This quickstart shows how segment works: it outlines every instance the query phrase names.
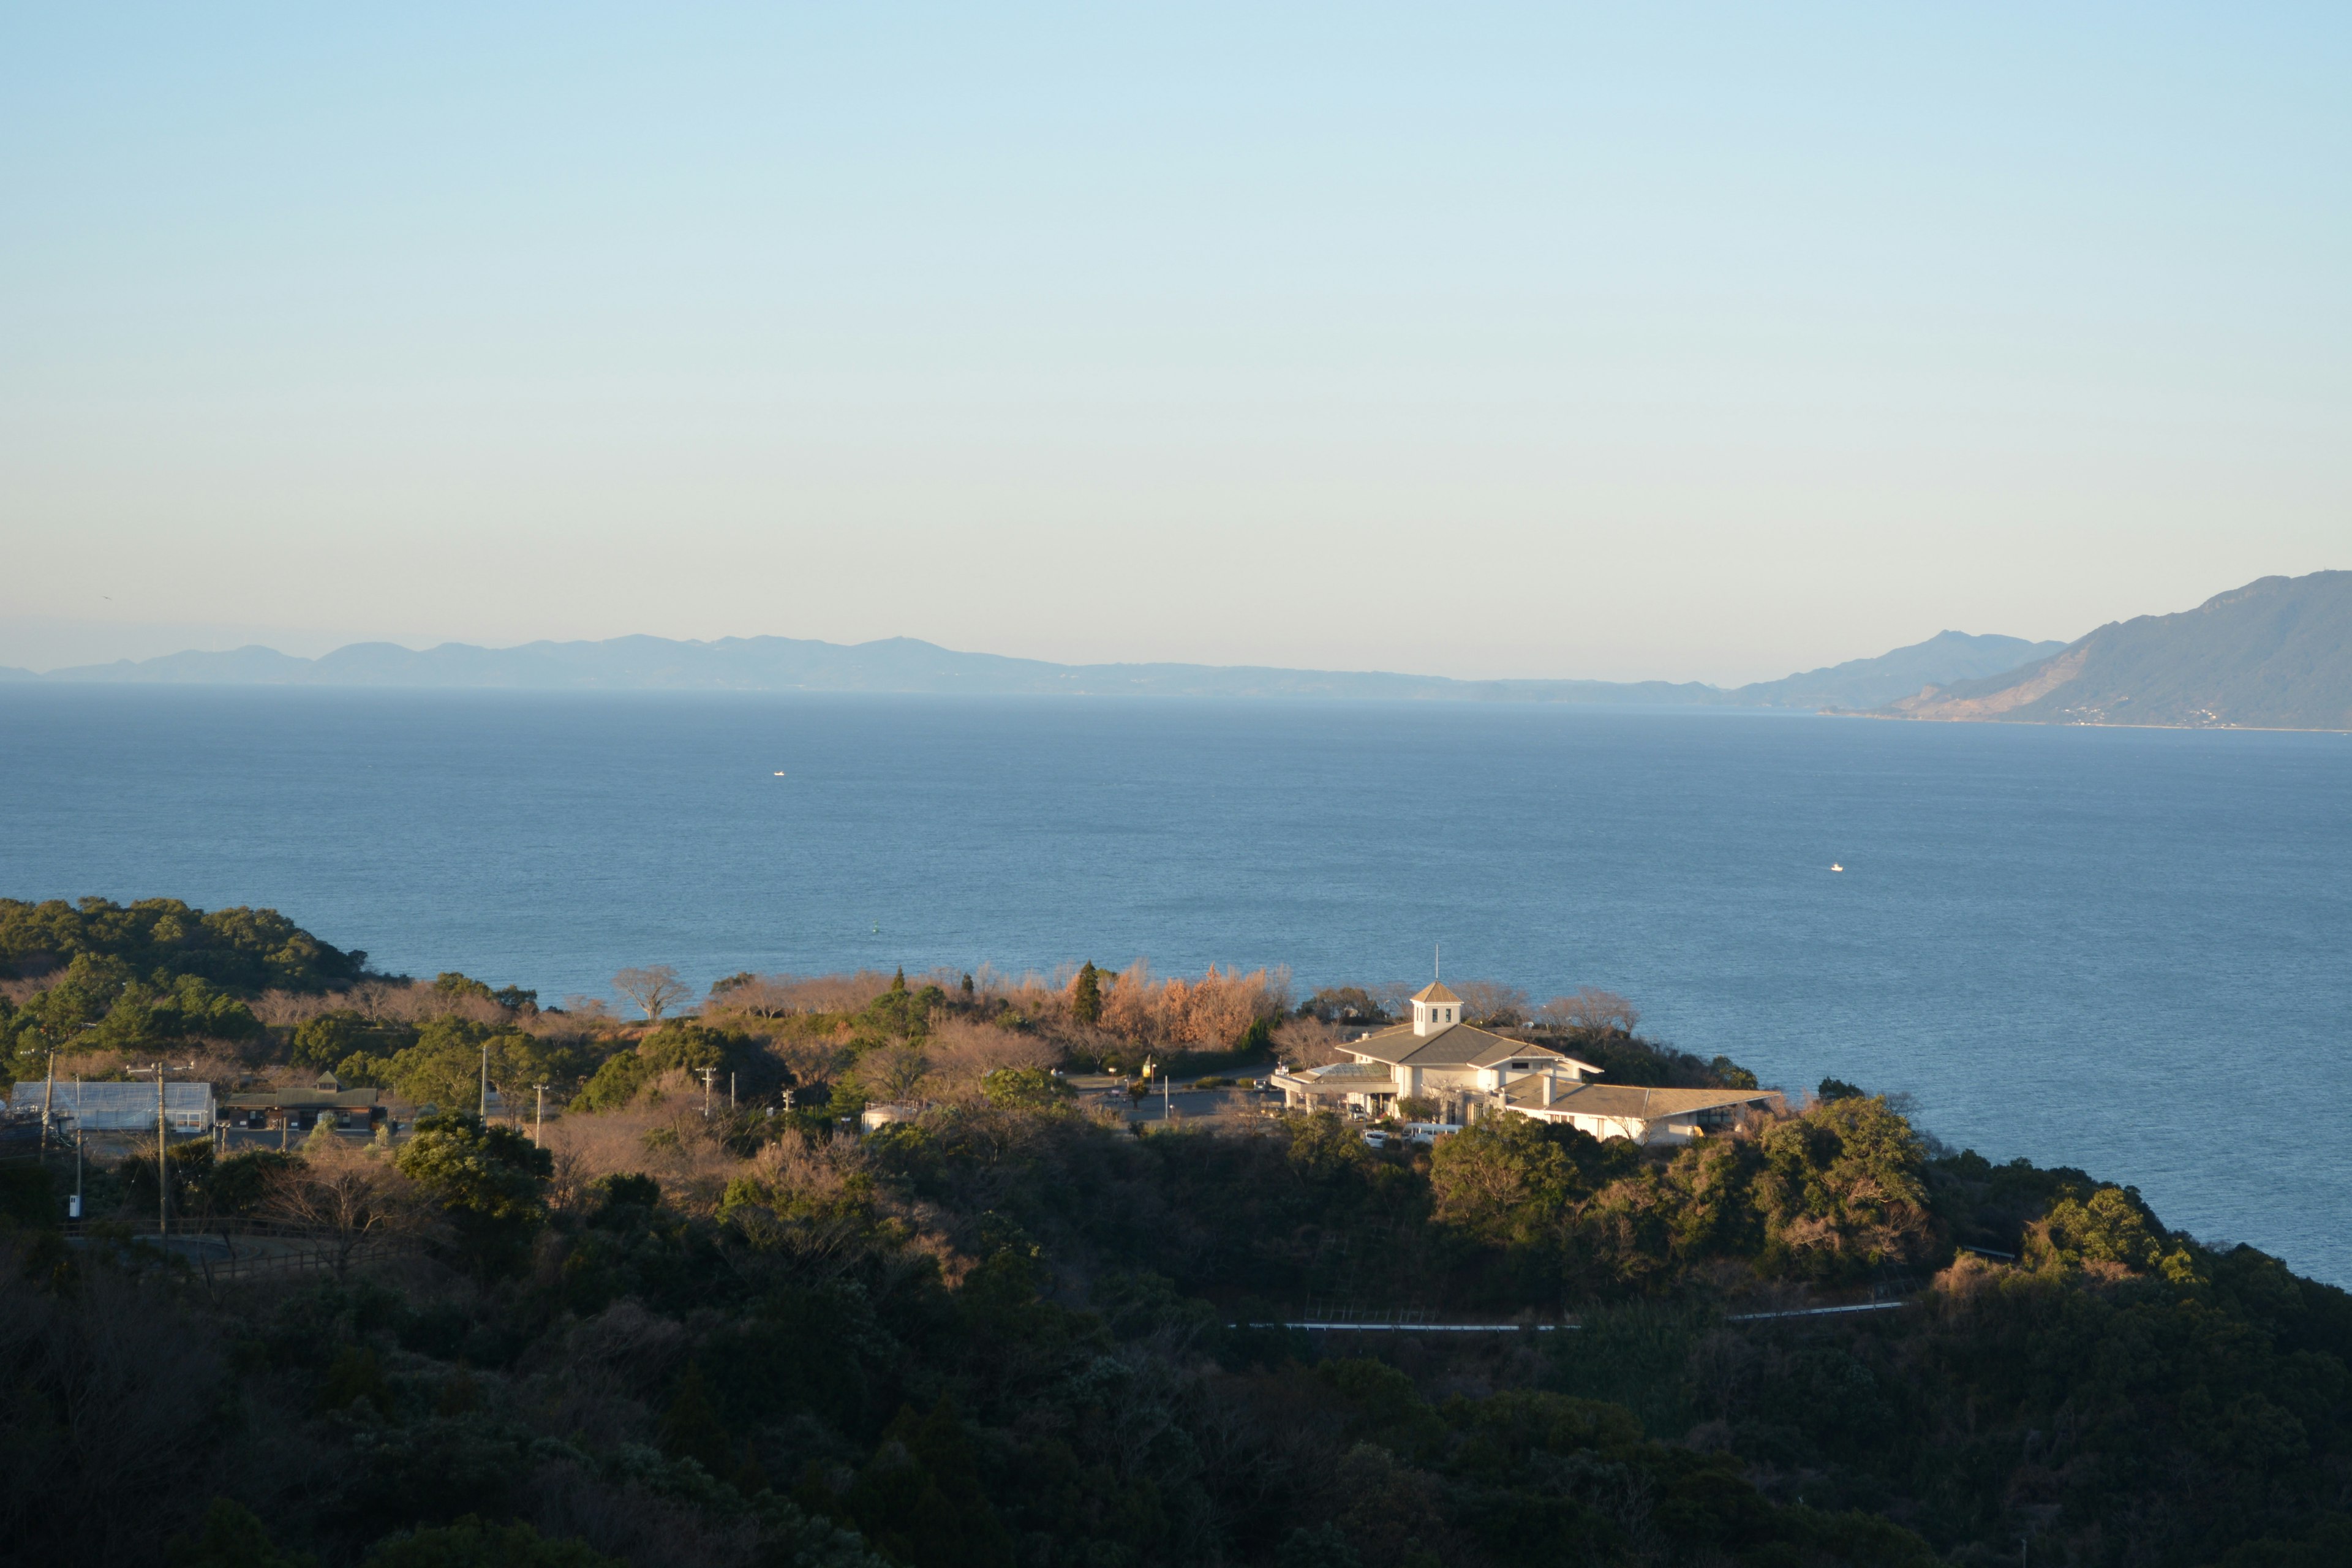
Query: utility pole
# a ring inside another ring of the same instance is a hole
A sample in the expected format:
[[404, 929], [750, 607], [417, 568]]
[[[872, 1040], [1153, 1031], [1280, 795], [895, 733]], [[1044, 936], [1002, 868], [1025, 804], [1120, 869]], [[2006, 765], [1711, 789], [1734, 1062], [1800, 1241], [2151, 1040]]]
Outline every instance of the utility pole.
[[156, 1067], [158, 1130], [159, 1239], [168, 1241], [169, 1194], [168, 1150], [168, 1123], [166, 1112], [165, 1073], [163, 1066], [158, 1062]]
[[737, 1073], [730, 1071], [730, 1114], [737, 1107]]
[[166, 1066], [159, 1061], [145, 1067], [127, 1069], [134, 1073], [153, 1073], [156, 1082], [157, 1173], [159, 1194], [159, 1239], [168, 1240], [169, 1202], [168, 1132], [164, 1090]]
[[542, 1083], [533, 1086], [537, 1093], [533, 1141], [535, 1148], [542, 1145], [543, 1132], [544, 1090], [547, 1086]]
[[76, 1135], [75, 1139], [76, 1168], [75, 1188], [71, 1206], [71, 1218], [79, 1222], [83, 1215], [84, 1160], [82, 1136], [82, 1099], [80, 1080], [77, 1075], [75, 1085]]
[[40, 1129], [40, 1163], [46, 1165], [48, 1144], [53, 1132], [52, 1105], [54, 1091], [55, 1048], [51, 1047], [47, 1055], [47, 1063]]
[[703, 1079], [705, 1085], [705, 1104], [703, 1112], [707, 1121], [710, 1118], [712, 1085], [715, 1076], [715, 1068], [704, 1068], [697, 1070]]
[[488, 1089], [487, 1068], [487, 1040], [481, 1046], [481, 1068], [478, 1118], [487, 1127], [487, 1101]]

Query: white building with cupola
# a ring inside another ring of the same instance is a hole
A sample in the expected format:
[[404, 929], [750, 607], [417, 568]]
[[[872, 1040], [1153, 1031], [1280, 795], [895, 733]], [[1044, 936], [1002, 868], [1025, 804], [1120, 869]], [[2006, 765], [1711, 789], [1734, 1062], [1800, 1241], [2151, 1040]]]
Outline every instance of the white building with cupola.
[[1576, 1127], [1597, 1137], [1624, 1137], [1640, 1143], [1681, 1142], [1731, 1128], [1743, 1115], [1776, 1102], [1770, 1092], [1612, 1086], [1591, 1082], [1603, 1069], [1525, 1034], [1503, 1035], [1463, 1022], [1465, 1001], [1435, 981], [1411, 998], [1411, 1019], [1339, 1045], [1348, 1060], [1322, 1067], [1277, 1071], [1269, 1081], [1283, 1091], [1287, 1110], [1329, 1110], [1369, 1121], [1397, 1116], [1401, 1101], [1423, 1101], [1413, 1109], [1436, 1113], [1420, 1121], [1439, 1128], [1465, 1125], [1481, 1116], [1505, 1110]]

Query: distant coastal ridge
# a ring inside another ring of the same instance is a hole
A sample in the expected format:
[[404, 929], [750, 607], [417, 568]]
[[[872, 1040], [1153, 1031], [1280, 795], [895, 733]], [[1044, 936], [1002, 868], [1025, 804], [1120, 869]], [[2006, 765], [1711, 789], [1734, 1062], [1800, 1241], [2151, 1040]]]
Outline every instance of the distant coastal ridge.
[[704, 642], [633, 636], [598, 641], [538, 642], [498, 649], [452, 642], [419, 651], [383, 642], [352, 645], [312, 660], [258, 647], [57, 669], [44, 676], [19, 670], [0, 672], [0, 679], [81, 683], [215, 684], [540, 689], [717, 689], [934, 694], [1303, 698], [1785, 707], [1873, 707], [1920, 690], [1924, 684], [1991, 675], [2064, 647], [2063, 644], [1948, 631], [1913, 647], [1776, 680], [1727, 689], [1695, 682], [1524, 679], [1474, 680], [1379, 671], [1336, 671], [1173, 663], [1075, 665], [954, 650], [907, 637], [848, 645], [780, 637], [731, 637]]
[[2193, 611], [2109, 624], [2069, 644], [1948, 631], [1879, 656], [1730, 689], [1696, 682], [1534, 679], [1465, 680], [1421, 675], [1162, 663], [1073, 665], [953, 650], [904, 637], [850, 646], [772, 636], [688, 642], [645, 636], [490, 648], [453, 642], [420, 651], [387, 643], [353, 644], [312, 660], [257, 647], [35, 672], [0, 668], [0, 680], [49, 683], [121, 683], [584, 690], [706, 690], [1441, 700], [1775, 708], [1921, 719], [2207, 727], [2352, 729], [2352, 572], [2323, 572], [2298, 578], [2270, 577], [2217, 596]]

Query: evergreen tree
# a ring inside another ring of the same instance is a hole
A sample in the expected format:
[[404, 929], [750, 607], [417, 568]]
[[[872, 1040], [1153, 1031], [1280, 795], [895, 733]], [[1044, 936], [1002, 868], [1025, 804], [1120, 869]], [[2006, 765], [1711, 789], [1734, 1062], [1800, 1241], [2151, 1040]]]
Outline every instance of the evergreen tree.
[[1089, 1025], [1098, 1023], [1102, 1013], [1102, 1004], [1099, 971], [1089, 960], [1082, 967], [1074, 984], [1072, 996], [1072, 1015], [1076, 1021]]

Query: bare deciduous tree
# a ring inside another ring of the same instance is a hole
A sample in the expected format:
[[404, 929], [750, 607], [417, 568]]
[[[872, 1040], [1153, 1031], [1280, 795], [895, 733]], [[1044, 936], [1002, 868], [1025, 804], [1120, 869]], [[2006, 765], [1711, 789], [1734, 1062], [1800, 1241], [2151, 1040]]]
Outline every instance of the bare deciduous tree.
[[331, 1011], [352, 1005], [352, 997], [340, 993], [306, 994], [270, 989], [248, 1005], [256, 1018], [267, 1026], [289, 1028]]
[[[714, 988], [706, 1009], [718, 1013], [736, 1013], [760, 1018], [776, 1018], [803, 1013], [858, 1011], [889, 988], [892, 976], [879, 972], [861, 970], [851, 973], [812, 976], [782, 973], [731, 976]], [[952, 978], [942, 988], [952, 986]]]
[[945, 1018], [933, 1027], [925, 1046], [929, 1061], [929, 1076], [921, 1087], [935, 1097], [951, 1100], [971, 1100], [982, 1095], [988, 1074], [1004, 1068], [1052, 1068], [1063, 1060], [1060, 1047], [1044, 1038], [954, 1018]]
[[663, 1014], [688, 995], [688, 989], [673, 966], [665, 964], [625, 969], [613, 977], [614, 986], [639, 1007], [650, 1023], [658, 1023]]
[[902, 1100], [912, 1095], [930, 1068], [930, 1063], [923, 1048], [909, 1043], [877, 1047], [866, 1053], [857, 1063], [856, 1076], [877, 1098], [888, 1101]]
[[1475, 1025], [1508, 1026], [1524, 1024], [1528, 1016], [1528, 1001], [1525, 991], [1492, 980], [1466, 980], [1451, 983], [1464, 1002], [1464, 1021]]
[[1624, 996], [1589, 986], [1580, 988], [1573, 996], [1554, 997], [1538, 1011], [1542, 1021], [1560, 1026], [1600, 1033], [1621, 1032], [1632, 1035], [1641, 1017], [1637, 1009]]
[[1287, 1019], [1273, 1031], [1277, 1059], [1293, 1069], [1331, 1065], [1349, 1058], [1341, 1047], [1341, 1042], [1365, 1032], [1362, 1026], [1350, 1027], [1324, 1023], [1312, 1017]]
[[351, 1148], [331, 1138], [306, 1142], [300, 1162], [274, 1174], [262, 1211], [265, 1216], [313, 1232], [325, 1244], [334, 1274], [344, 1277], [354, 1254], [368, 1245], [416, 1233], [424, 1223], [425, 1209], [409, 1179], [373, 1151]]
[[837, 1040], [794, 1035], [772, 1038], [764, 1047], [766, 1055], [780, 1064], [791, 1085], [831, 1084], [852, 1061], [850, 1047]]
[[331, 1009], [349, 1008], [373, 1021], [420, 1024], [438, 1016], [456, 1016], [472, 1022], [502, 1025], [514, 1016], [511, 1011], [489, 996], [444, 990], [427, 982], [396, 984], [370, 979], [331, 995]]

